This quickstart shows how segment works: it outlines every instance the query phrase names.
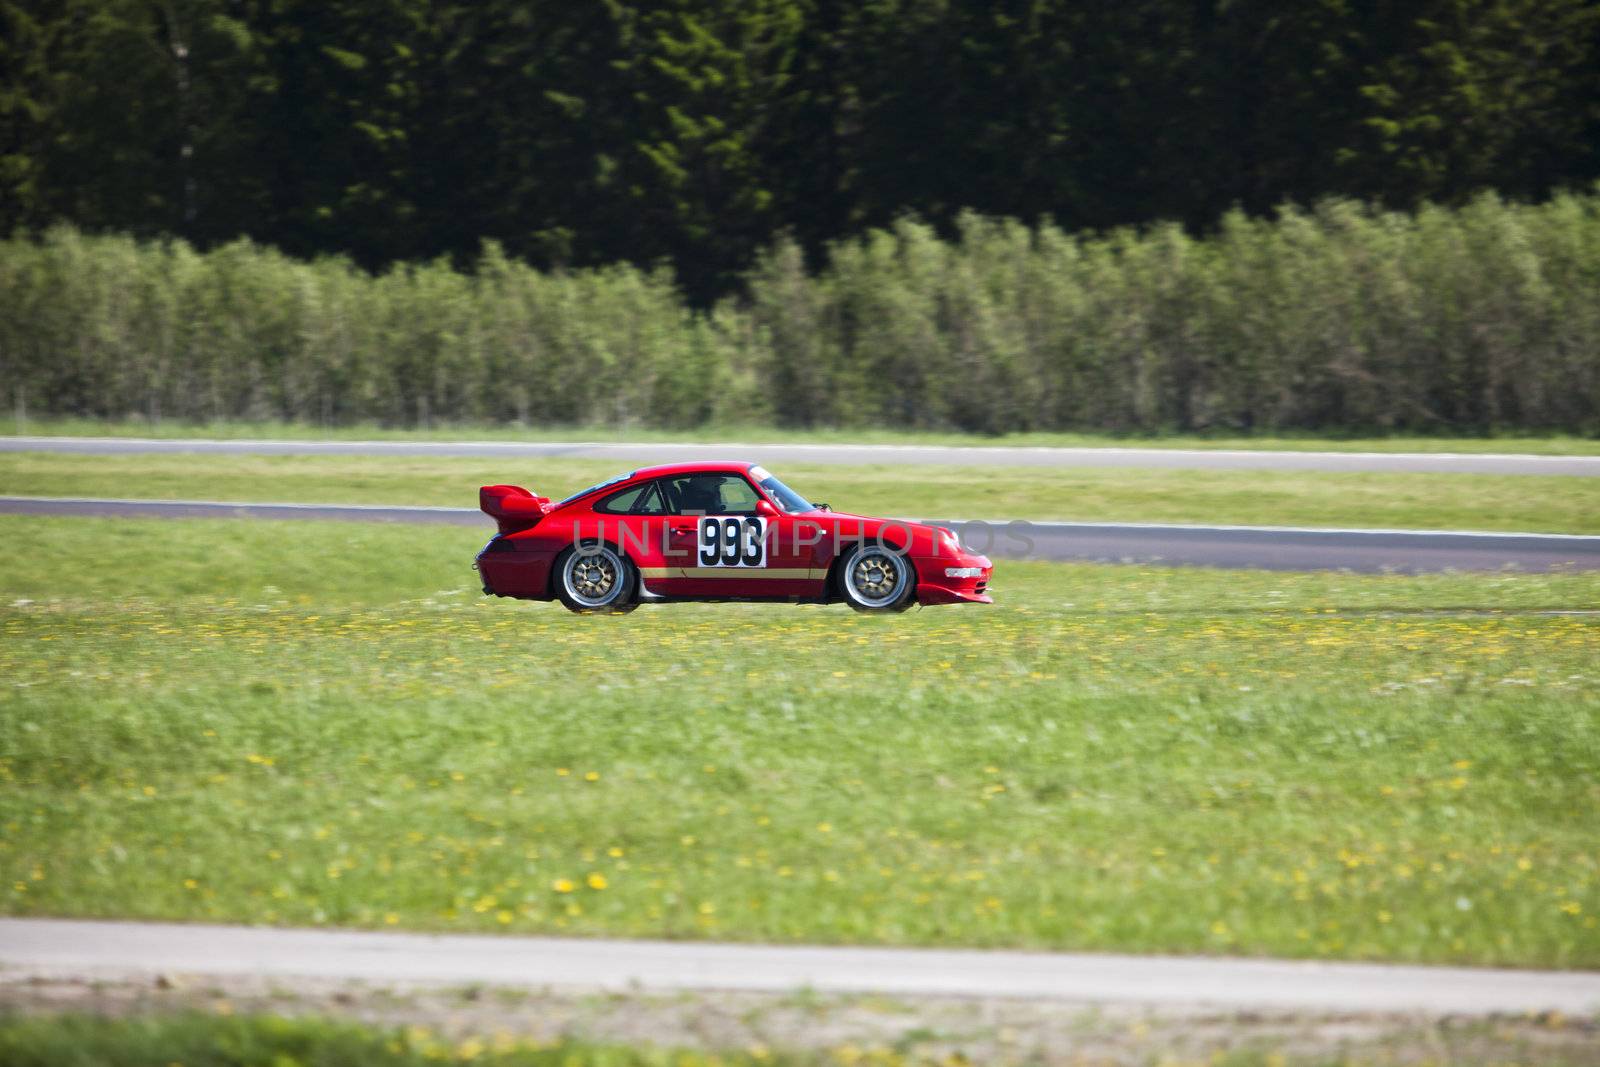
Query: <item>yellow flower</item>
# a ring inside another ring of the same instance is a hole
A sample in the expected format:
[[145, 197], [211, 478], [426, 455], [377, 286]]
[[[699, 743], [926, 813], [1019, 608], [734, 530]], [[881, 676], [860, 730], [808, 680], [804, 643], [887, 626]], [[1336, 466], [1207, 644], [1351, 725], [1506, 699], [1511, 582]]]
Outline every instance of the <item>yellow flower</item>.
[[571, 880], [564, 878], [560, 878], [553, 881], [551, 888], [556, 892], [565, 894], [573, 891], [575, 887]]
[[600, 780], [600, 773], [596, 771], [590, 771], [585, 773], [584, 778], [586, 781], [593, 782]]
[[607, 888], [608, 882], [604, 875], [598, 872], [591, 872], [586, 879], [587, 884], [591, 889], [598, 890], [603, 890]]

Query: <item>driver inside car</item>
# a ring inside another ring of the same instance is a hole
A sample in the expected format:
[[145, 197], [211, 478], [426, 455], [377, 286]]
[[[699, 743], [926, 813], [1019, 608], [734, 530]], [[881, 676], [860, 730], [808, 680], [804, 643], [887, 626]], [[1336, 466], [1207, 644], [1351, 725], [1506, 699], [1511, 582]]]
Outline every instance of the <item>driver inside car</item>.
[[681, 484], [678, 495], [681, 513], [720, 514], [724, 511], [720, 492], [721, 478], [698, 477], [689, 479]]

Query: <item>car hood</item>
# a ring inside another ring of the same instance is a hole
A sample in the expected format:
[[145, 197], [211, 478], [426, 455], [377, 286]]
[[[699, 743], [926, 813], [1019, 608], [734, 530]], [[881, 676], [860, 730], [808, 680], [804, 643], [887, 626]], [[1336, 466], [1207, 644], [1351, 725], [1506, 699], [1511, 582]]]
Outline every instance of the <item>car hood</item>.
[[943, 527], [907, 519], [876, 516], [866, 516], [850, 513], [830, 511], [822, 512], [805, 513], [800, 518], [836, 527], [843, 533], [847, 534], [857, 529], [873, 532], [888, 528], [904, 532], [913, 543], [910, 547], [914, 554], [922, 553], [937, 554], [940, 532], [949, 532]]

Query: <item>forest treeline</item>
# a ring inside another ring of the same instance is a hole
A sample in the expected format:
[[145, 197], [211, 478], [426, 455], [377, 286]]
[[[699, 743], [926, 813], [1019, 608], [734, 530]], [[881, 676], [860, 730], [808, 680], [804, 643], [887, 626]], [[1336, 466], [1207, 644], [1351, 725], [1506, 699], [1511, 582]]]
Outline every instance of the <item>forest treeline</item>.
[[443, 259], [370, 273], [340, 256], [303, 261], [243, 240], [202, 252], [181, 241], [88, 235], [67, 227], [0, 243], [0, 387], [18, 413], [195, 420], [281, 419], [320, 424], [468, 422], [683, 427], [717, 423], [955, 429], [993, 433], [1025, 430], [1488, 433], [1507, 430], [1600, 431], [1600, 192], [1519, 205], [1485, 193], [1462, 207], [1392, 212], [1337, 199], [1263, 218], [1232, 211], [1203, 239], [1174, 224], [1088, 235], [964, 213], [952, 238], [909, 218], [827, 246], [817, 269], [792, 237], [761, 248], [735, 294], [702, 311], [687, 303], [668, 268], [607, 267], [539, 272], [490, 243], [465, 271]]
[[368, 269], [447, 256], [468, 267], [486, 238], [535, 268], [669, 264], [688, 299], [701, 309], [735, 291], [762, 251], [785, 233], [817, 264], [826, 245], [914, 215], [953, 239], [964, 210], [1077, 232], [1172, 220], [1205, 234], [1234, 206], [1254, 215], [1336, 196], [1410, 209], [1426, 201], [1459, 207], [1481, 190], [1529, 201], [1600, 179], [1600, 3], [1584, 0], [502, 0], [0, 0], [0, 236], [69, 223], [87, 232], [179, 237], [204, 250], [244, 236], [302, 258], [339, 253]]

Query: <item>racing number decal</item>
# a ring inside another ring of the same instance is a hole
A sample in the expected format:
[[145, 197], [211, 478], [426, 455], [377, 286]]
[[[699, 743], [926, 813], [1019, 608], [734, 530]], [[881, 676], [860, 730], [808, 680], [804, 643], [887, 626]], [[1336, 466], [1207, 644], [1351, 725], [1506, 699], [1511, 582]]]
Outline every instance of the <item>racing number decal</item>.
[[700, 521], [699, 538], [699, 565], [705, 567], [766, 567], [766, 518], [753, 516], [743, 517], [703, 516]]

